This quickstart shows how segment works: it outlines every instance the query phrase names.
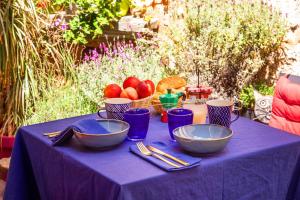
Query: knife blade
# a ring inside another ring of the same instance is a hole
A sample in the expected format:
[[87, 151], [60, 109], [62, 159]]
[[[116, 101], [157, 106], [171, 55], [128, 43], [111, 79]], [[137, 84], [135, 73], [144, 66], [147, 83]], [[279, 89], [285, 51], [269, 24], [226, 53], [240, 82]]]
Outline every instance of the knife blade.
[[152, 146], [148, 145], [147, 144], [147, 148], [151, 151], [164, 156], [177, 162], [178, 163], [179, 163], [185, 166], [189, 166], [190, 165], [189, 163], [184, 161], [169, 154], [164, 152], [163, 151], [156, 148]]

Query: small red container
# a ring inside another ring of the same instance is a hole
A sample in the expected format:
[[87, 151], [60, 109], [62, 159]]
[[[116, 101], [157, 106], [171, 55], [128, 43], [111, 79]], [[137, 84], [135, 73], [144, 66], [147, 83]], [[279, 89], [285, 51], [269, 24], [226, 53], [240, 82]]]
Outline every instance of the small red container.
[[207, 99], [211, 94], [213, 90], [213, 88], [212, 87], [204, 86], [200, 86], [202, 85], [195, 87], [188, 87], [186, 88], [187, 98], [191, 98], [191, 96], [195, 96], [197, 98], [195, 99], [200, 99], [204, 98]]
[[14, 142], [15, 141], [15, 137], [13, 136], [0, 136], [0, 159], [2, 158], [6, 158], [11, 156], [12, 151]]
[[163, 111], [161, 114], [161, 122], [166, 123], [168, 123], [168, 118], [167, 111]]
[[[0, 159], [5, 158], [7, 158], [11, 156], [12, 151], [15, 139], [15, 137], [13, 136], [0, 136]], [[6, 181], [7, 177], [7, 170], [2, 171], [1, 169], [0, 175], [0, 179]]]

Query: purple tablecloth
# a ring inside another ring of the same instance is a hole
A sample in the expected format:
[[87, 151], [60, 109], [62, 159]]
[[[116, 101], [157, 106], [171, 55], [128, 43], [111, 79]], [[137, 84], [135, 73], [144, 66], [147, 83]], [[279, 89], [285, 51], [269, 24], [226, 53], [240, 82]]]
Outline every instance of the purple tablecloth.
[[[176, 199], [193, 200], [200, 199], [221, 200], [250, 199], [274, 200], [281, 199], [299, 199], [300, 151], [300, 137], [280, 131], [258, 123], [242, 118], [232, 125], [234, 136], [224, 151], [220, 153], [203, 157], [200, 166], [187, 170], [168, 173], [162, 170], [129, 152], [129, 146], [134, 143], [127, 141], [116, 148], [109, 151], [92, 151], [80, 146], [74, 137], [67, 146], [57, 147], [51, 146], [51, 141], [41, 133], [62, 130], [71, 123], [82, 118], [94, 118], [95, 114], [77, 118], [73, 118], [29, 126], [20, 128], [16, 137], [5, 194], [5, 199], [41, 199], [58, 200], [69, 199], [76, 200], [95, 199], [99, 200], [103, 199], [150, 200]], [[156, 141], [169, 142], [167, 124], [160, 123], [158, 117], [151, 119], [147, 142]]]

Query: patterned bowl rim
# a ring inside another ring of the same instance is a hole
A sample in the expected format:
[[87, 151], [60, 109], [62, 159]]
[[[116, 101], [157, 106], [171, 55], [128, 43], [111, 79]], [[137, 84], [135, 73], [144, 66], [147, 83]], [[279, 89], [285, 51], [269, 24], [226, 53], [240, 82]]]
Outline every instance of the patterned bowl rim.
[[[128, 105], [132, 104], [133, 101], [127, 98], [108, 98], [104, 99], [104, 104], [107, 105]], [[112, 102], [114, 101], [118, 101], [116, 100], [125, 101], [123, 102]]]
[[[228, 99], [214, 99], [206, 101], [206, 103], [208, 106], [215, 107], [229, 107], [233, 106], [234, 102], [232, 100]], [[225, 104], [227, 105], [215, 105], [212, 103], [217, 103], [215, 102], [220, 102]]]
[[121, 124], [125, 124], [123, 125], [128, 126], [126, 128], [120, 131], [108, 133], [100, 134], [95, 134], [85, 133], [81, 133], [77, 131], [74, 130], [75, 134], [89, 136], [99, 136], [99, 137], [103, 136], [114, 135], [118, 134], [123, 133], [129, 130], [130, 126], [127, 122], [121, 120], [113, 119], [97, 119], [97, 121], [112, 121], [117, 122]]
[[[176, 137], [181, 138], [186, 140], [199, 141], [214, 141], [227, 139], [232, 137], [233, 135], [233, 131], [231, 129], [224, 126], [219, 125], [215, 124], [189, 124], [191, 125], [187, 125], [179, 127], [173, 130], [173, 135]], [[228, 136], [217, 138], [197, 138], [199, 139], [195, 138], [185, 137], [180, 135], [179, 136], [177, 132], [176, 134], [176, 131], [184, 127], [188, 127], [186, 126], [214, 126], [219, 127], [223, 129], [227, 129], [228, 130], [230, 134]]]

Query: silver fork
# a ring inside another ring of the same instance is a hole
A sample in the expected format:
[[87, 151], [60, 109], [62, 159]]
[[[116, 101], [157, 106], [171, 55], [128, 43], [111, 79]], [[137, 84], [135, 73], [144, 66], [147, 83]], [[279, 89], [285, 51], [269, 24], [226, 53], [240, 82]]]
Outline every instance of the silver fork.
[[62, 131], [57, 131], [55, 132], [45, 133], [42, 135], [46, 136], [50, 137], [48, 138], [54, 137], [60, 134], [61, 132]]
[[141, 153], [147, 156], [152, 156], [163, 161], [168, 164], [174, 167], [179, 168], [180, 168], [180, 166], [172, 162], [157, 154], [153, 153], [149, 150], [147, 148], [142, 142], [137, 142], [136, 144], [138, 148]]

